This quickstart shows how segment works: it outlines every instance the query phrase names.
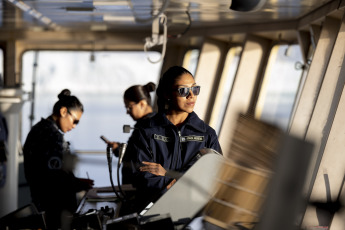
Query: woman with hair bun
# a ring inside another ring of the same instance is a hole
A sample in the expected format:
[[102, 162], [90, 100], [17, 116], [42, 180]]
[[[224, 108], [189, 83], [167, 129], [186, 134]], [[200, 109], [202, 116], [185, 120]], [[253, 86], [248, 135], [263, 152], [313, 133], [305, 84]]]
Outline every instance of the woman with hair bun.
[[[151, 97], [150, 93], [155, 91], [156, 87], [154, 83], [150, 82], [145, 85], [134, 85], [130, 87], [125, 91], [123, 96], [124, 102], [126, 108], [127, 114], [129, 114], [136, 123], [134, 126], [134, 130], [131, 136], [128, 141], [129, 146], [132, 142], [132, 137], [135, 133], [138, 128], [147, 120], [155, 115], [155, 112], [153, 111]], [[133, 180], [133, 176], [132, 171], [130, 164], [130, 159], [131, 161], [132, 154], [126, 151], [124, 155], [123, 161], [122, 174], [122, 184], [132, 184]], [[115, 142], [109, 142], [112, 146], [114, 154], [118, 157], [118, 149], [119, 143]]]
[[154, 83], [150, 82], [145, 85], [135, 85], [130, 87], [125, 91], [124, 96], [124, 101], [127, 112], [137, 123], [136, 126], [142, 120], [147, 118], [147, 116], [151, 118], [154, 113], [152, 107], [150, 92], [152, 92], [156, 89], [156, 85]]
[[79, 99], [71, 94], [70, 90], [64, 89], [58, 96], [58, 100], [55, 104], [51, 115], [46, 118], [42, 118], [39, 122], [32, 127], [27, 137], [23, 148], [25, 176], [30, 188], [32, 202], [40, 212], [45, 212], [46, 216], [47, 229], [54, 229], [61, 228], [61, 225], [69, 222], [72, 215], [77, 210], [77, 202], [76, 193], [80, 191], [92, 188], [93, 184], [93, 180], [77, 178], [74, 175], [73, 170], [75, 157], [71, 153], [69, 147], [69, 143], [64, 140], [64, 133], [68, 132], [75, 128], [79, 122], [84, 111], [83, 106]]

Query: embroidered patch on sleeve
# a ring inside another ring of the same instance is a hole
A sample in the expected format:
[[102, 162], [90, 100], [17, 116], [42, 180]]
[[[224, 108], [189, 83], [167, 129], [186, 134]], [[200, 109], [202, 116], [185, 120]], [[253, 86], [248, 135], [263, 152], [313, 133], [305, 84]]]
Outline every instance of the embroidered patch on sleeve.
[[48, 168], [51, 169], [61, 169], [62, 167], [62, 162], [60, 158], [56, 157], [51, 157], [48, 162]]

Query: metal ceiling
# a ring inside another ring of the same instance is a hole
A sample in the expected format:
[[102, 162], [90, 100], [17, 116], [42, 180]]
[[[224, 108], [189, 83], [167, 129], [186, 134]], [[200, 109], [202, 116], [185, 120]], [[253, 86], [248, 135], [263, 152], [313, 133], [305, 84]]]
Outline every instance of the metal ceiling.
[[11, 0], [3, 0], [1, 3], [1, 25], [0, 29], [11, 30], [55, 30], [78, 31], [105, 31], [146, 30], [151, 29], [152, 16], [153, 17], [162, 11], [167, 15], [169, 30], [183, 31], [187, 28], [191, 29], [189, 30], [219, 27], [228, 27], [246, 25], [256, 25], [273, 22], [277, 23], [297, 20], [309, 14], [324, 5], [340, 1], [330, 0], [267, 0], [263, 6], [259, 10], [251, 12], [242, 12], [230, 10], [231, 0], [114, 0], [71, 0], [67, 1], [59, 0], [33, 0], [29, 1]]

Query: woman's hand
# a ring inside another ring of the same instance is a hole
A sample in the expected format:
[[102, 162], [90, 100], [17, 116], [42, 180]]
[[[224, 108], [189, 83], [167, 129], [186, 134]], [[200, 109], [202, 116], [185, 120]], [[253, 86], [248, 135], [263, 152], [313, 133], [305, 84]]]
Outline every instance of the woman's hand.
[[118, 148], [119, 147], [119, 143], [117, 142], [108, 142], [108, 145], [114, 150]]
[[169, 189], [175, 184], [176, 180], [177, 179], [173, 179], [173, 181], [172, 181], [167, 185], [167, 189]]
[[156, 163], [143, 161], [144, 166], [142, 166], [138, 169], [143, 172], [148, 172], [155, 175], [160, 176], [165, 176], [166, 172], [167, 172], [160, 164]]
[[93, 188], [94, 184], [94, 180], [90, 179], [82, 178], [78, 178], [82, 184], [82, 188], [83, 190], [87, 190]]

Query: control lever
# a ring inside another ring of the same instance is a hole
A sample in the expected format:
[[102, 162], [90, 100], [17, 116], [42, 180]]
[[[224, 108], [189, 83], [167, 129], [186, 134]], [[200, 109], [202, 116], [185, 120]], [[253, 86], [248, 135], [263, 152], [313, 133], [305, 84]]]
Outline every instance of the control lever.
[[134, 128], [129, 125], [123, 125], [123, 133], [130, 133], [131, 128], [132, 129], [136, 129]]

